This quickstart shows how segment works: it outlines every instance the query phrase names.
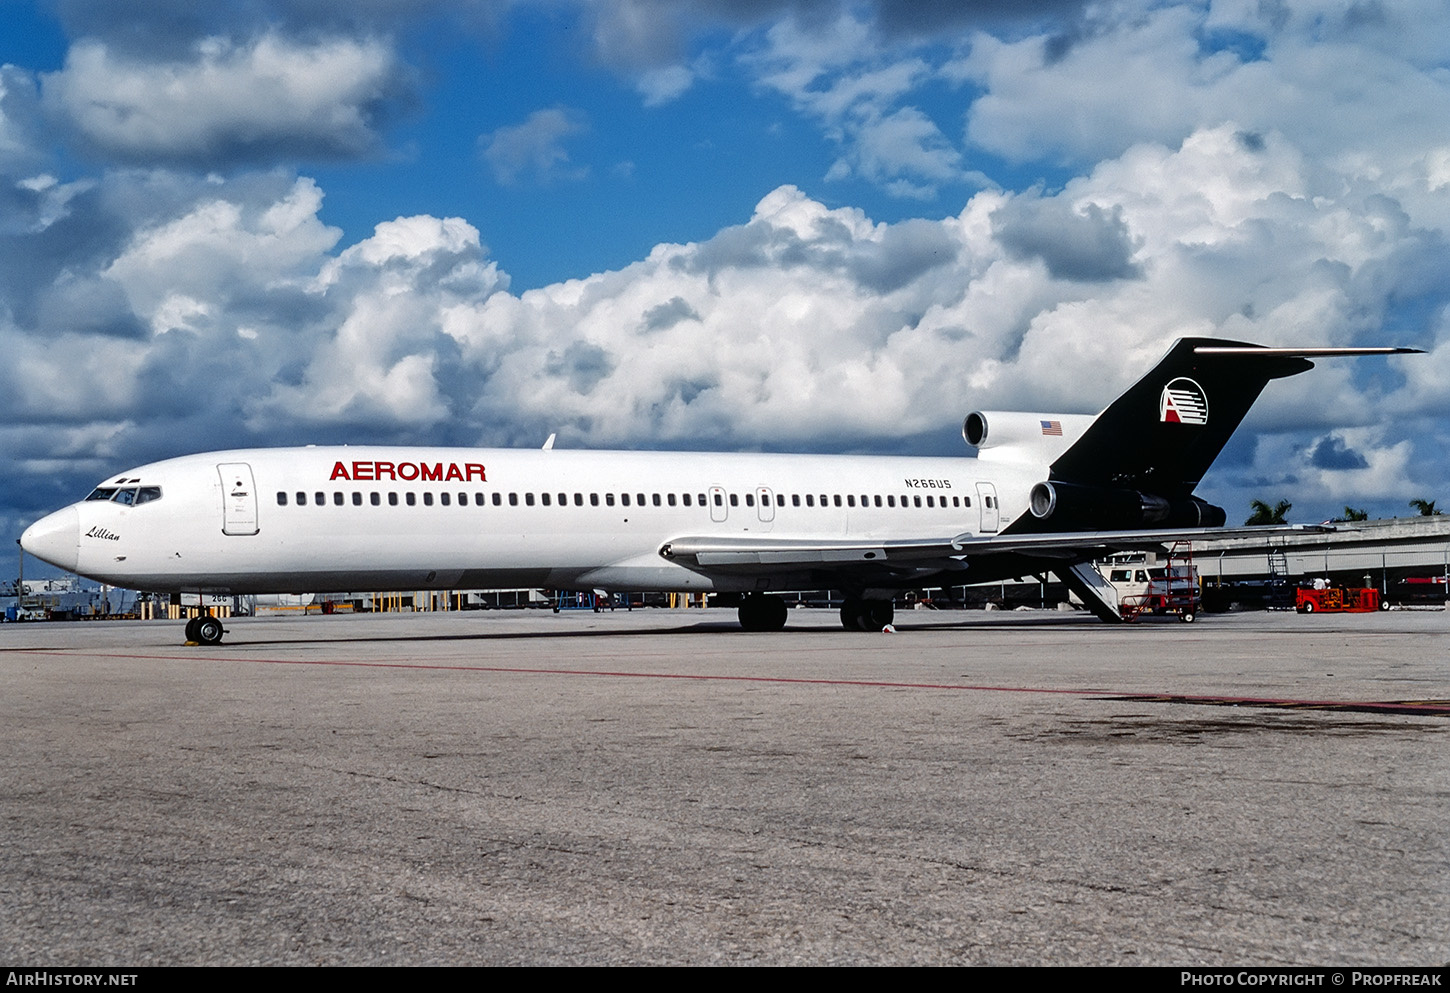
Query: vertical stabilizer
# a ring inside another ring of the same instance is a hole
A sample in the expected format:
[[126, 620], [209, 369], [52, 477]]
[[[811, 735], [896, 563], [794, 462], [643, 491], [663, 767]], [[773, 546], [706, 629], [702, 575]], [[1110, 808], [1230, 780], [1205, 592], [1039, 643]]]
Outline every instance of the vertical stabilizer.
[[1155, 367], [1105, 409], [1078, 441], [1052, 464], [1050, 479], [1078, 485], [1129, 489], [1169, 499], [1188, 498], [1269, 381], [1301, 373], [1314, 367], [1304, 356], [1310, 352], [1268, 348], [1218, 339], [1181, 338]]

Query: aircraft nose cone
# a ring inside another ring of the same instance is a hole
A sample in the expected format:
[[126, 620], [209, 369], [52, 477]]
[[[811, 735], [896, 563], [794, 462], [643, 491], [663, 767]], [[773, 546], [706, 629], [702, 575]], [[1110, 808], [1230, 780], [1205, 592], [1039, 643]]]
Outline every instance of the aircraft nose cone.
[[33, 524], [23, 532], [20, 540], [23, 549], [37, 558], [68, 571], [75, 571], [78, 560], [79, 530], [79, 513], [73, 505], [45, 517]]

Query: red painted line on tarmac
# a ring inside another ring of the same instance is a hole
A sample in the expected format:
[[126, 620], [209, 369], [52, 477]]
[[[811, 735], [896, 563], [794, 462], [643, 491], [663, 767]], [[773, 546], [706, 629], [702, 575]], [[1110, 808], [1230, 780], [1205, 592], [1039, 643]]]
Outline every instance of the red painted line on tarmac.
[[[1310, 709], [1450, 716], [1450, 701], [1356, 701], [1155, 693], [1123, 693], [1109, 690], [1006, 686], [979, 684], [951, 684], [892, 681], [681, 673], [656, 673], [610, 670], [592, 670], [334, 660], [309, 660], [223, 656], [195, 656], [120, 654], [94, 655], [90, 657], [160, 661], [199, 662], [249, 662], [270, 665], [321, 666], [349, 668], [471, 672], [509, 674], [575, 676], [783, 684], [1081, 696], [1124, 702], [1148, 702], [1232, 706], [1252, 706], [1282, 709]], [[69, 656], [74, 652], [39, 649], [34, 654]]]

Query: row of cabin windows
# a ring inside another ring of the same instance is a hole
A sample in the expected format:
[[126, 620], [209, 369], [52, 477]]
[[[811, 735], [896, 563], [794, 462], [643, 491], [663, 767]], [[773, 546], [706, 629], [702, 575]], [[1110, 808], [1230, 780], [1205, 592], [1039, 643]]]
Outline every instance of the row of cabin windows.
[[[971, 497], [909, 494], [898, 497], [894, 494], [861, 495], [851, 494], [795, 494], [788, 496], [762, 493], [758, 495], [760, 506], [827, 507], [910, 507], [971, 508]], [[603, 506], [631, 506], [632, 502], [638, 506], [708, 506], [707, 494], [605, 493], [602, 497]], [[486, 506], [520, 505], [520, 496], [524, 506], [550, 505], [567, 506], [572, 502], [568, 493], [494, 493], [474, 492], [471, 497], [473, 506]], [[328, 493], [319, 490], [310, 495], [303, 490], [293, 494], [297, 506], [329, 504]], [[447, 490], [436, 494], [436, 502], [443, 506], [453, 505], [455, 495]], [[347, 495], [340, 491], [332, 491], [330, 503], [341, 507], [348, 502]], [[368, 504], [379, 507], [383, 502], [384, 493], [373, 491], [366, 495]], [[410, 491], [401, 495], [401, 502], [408, 506], [418, 505], [418, 494]], [[458, 491], [455, 501], [460, 508], [470, 505], [470, 493]], [[423, 506], [435, 505], [435, 492], [425, 491], [421, 494]], [[364, 493], [354, 490], [350, 495], [351, 505], [364, 505]], [[385, 494], [388, 506], [399, 506], [400, 494], [391, 491]], [[289, 492], [278, 490], [276, 497], [278, 506], [289, 505]], [[756, 507], [757, 493], [748, 493], [743, 496], [745, 507]], [[723, 506], [727, 496], [716, 491], [710, 496], [715, 506]], [[591, 493], [587, 495], [588, 506], [601, 506], [601, 494]], [[586, 494], [576, 492], [572, 496], [573, 506], [585, 506]], [[741, 495], [728, 494], [729, 506], [740, 506]]]

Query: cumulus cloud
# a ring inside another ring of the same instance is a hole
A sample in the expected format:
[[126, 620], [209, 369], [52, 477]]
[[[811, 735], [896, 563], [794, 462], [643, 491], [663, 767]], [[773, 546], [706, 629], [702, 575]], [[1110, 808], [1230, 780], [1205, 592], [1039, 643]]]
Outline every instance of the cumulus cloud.
[[[1190, 3], [1103, 5], [1064, 42], [1052, 26], [1011, 40], [980, 32], [973, 35], [968, 56], [943, 65], [943, 72], [984, 89], [967, 114], [968, 142], [1009, 158], [1084, 163], [1119, 156], [1132, 145], [1148, 141], [1175, 146], [1195, 132], [1233, 119], [1250, 132], [1282, 134], [1303, 152], [1351, 175], [1372, 170], [1408, 192], [1431, 149], [1442, 147], [1450, 122], [1450, 85], [1441, 68], [1450, 48], [1450, 8], [1422, 0], [1390, 6], [1325, 1], [1288, 4]], [[1257, 43], [1247, 49], [1229, 42], [1245, 37]], [[1380, 12], [1368, 21], [1361, 15], [1372, 8]]]
[[762, 47], [741, 57], [762, 87], [784, 94], [801, 112], [818, 121], [843, 150], [826, 175], [829, 180], [856, 175], [882, 187], [893, 195], [931, 200], [944, 183], [990, 184], [982, 175], [965, 167], [962, 154], [926, 112], [904, 101], [936, 71], [922, 56], [884, 50], [868, 22], [847, 11], [825, 24], [788, 18], [769, 27]]
[[1342, 438], [1334, 435], [1326, 435], [1313, 446], [1307, 456], [1309, 463], [1317, 468], [1332, 470], [1355, 470], [1369, 468], [1369, 463], [1362, 454], [1349, 447]]
[[649, 70], [640, 74], [636, 85], [644, 99], [645, 106], [659, 106], [675, 100], [688, 90], [695, 80], [694, 71], [682, 65], [676, 64]]
[[564, 146], [564, 140], [588, 132], [588, 118], [580, 111], [563, 107], [554, 107], [533, 112], [523, 123], [502, 127], [479, 138], [480, 154], [489, 164], [497, 181], [503, 185], [515, 185], [526, 179], [541, 183], [584, 179], [588, 174], [588, 166], [574, 166]]
[[324, 158], [355, 155], [378, 148], [377, 118], [400, 85], [399, 67], [390, 48], [380, 41], [333, 38], [306, 44], [269, 32], [246, 44], [214, 36], [198, 42], [184, 58], [159, 61], [122, 54], [100, 40], [81, 40], [70, 49], [63, 70], [42, 75], [43, 102], [54, 117], [67, 121], [83, 141], [102, 154], [136, 162], [218, 163], [265, 160], [277, 157]]
[[9, 64], [0, 66], [0, 175], [35, 167], [44, 160], [39, 144], [41, 125], [38, 90], [33, 77], [22, 69]]
[[1039, 197], [1024, 195], [1011, 200], [992, 216], [995, 234], [1009, 252], [1019, 258], [1040, 258], [1054, 277], [1072, 280], [1099, 281], [1138, 277], [1142, 271], [1132, 260], [1134, 249], [1133, 239], [1124, 222], [1120, 204], [1108, 210], [1094, 203], [1085, 203], [1080, 210], [1058, 197], [1044, 202]]

